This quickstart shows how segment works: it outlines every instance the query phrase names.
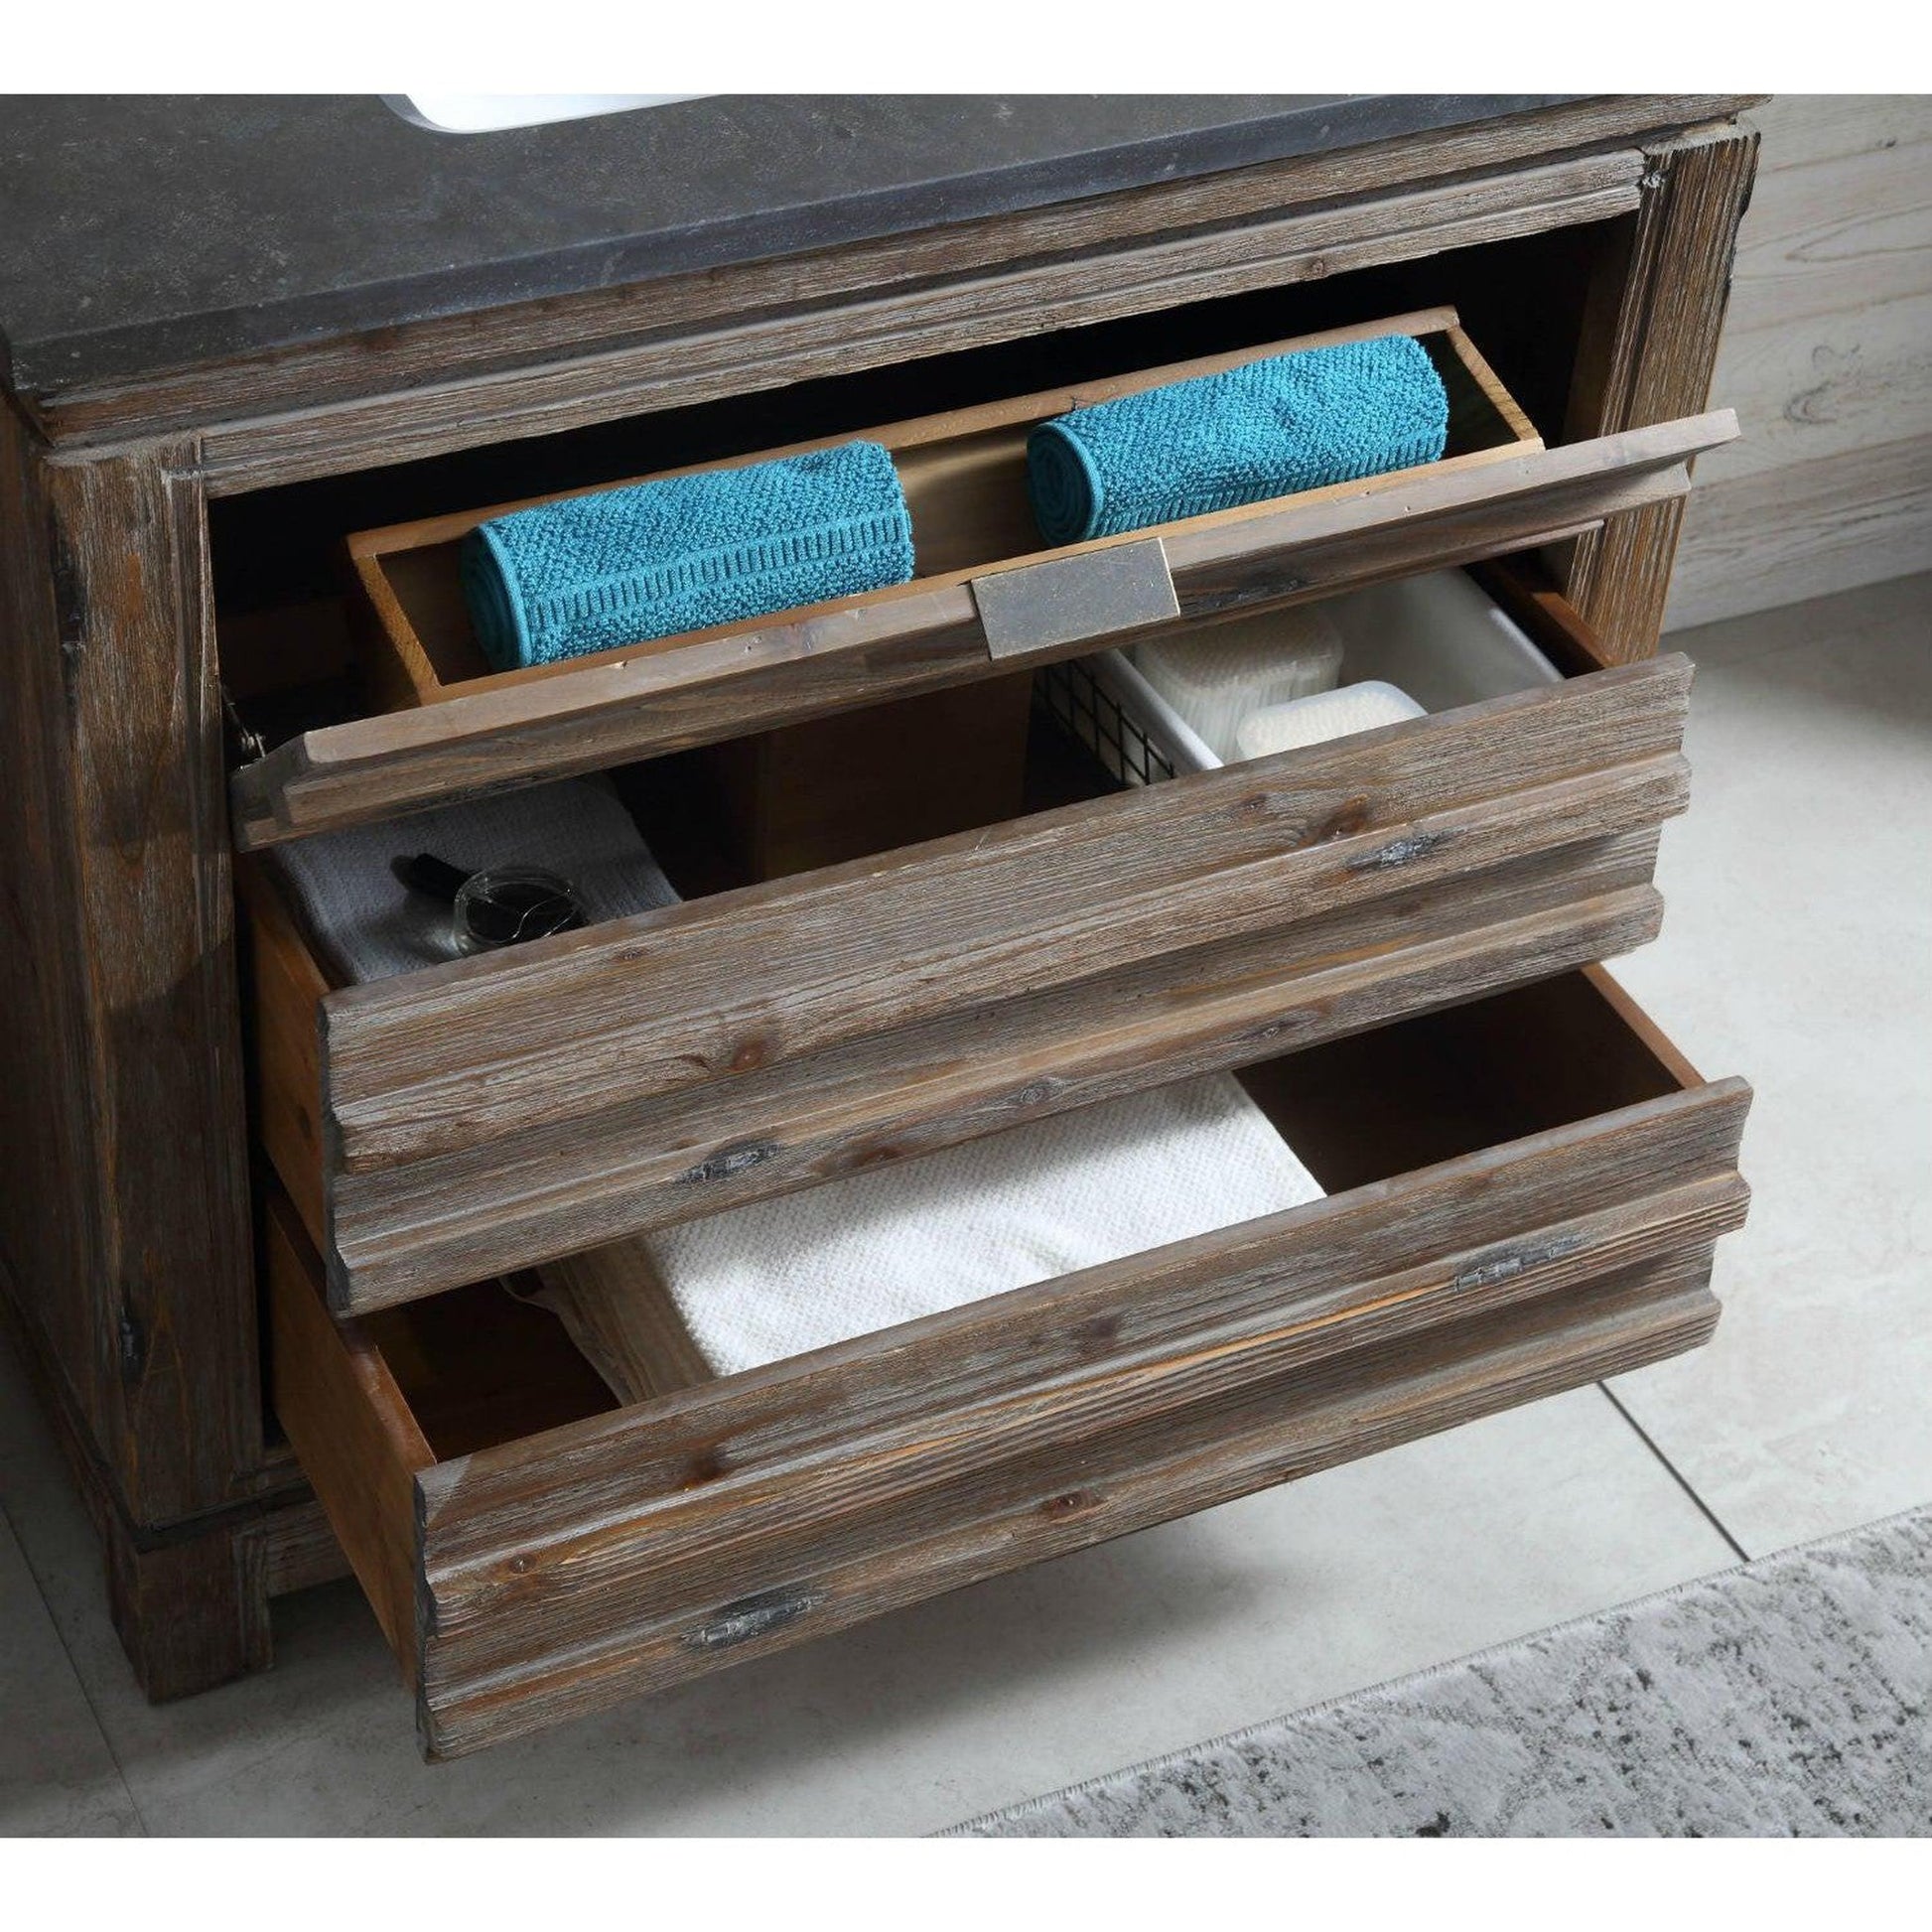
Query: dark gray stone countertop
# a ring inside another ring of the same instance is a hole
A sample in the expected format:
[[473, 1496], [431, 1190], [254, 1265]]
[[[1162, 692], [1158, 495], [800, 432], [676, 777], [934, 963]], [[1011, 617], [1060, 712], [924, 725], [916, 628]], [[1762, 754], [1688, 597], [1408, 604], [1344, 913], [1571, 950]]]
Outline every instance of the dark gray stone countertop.
[[717, 96], [503, 133], [448, 134], [408, 122], [376, 96], [0, 97], [0, 364], [17, 393], [30, 397], [444, 316], [816, 248], [1533, 110], [1573, 96]]

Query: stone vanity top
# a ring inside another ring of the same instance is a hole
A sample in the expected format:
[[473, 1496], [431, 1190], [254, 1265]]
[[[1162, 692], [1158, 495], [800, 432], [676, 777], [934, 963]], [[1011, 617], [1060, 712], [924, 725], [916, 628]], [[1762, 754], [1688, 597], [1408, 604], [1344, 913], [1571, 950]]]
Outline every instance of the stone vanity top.
[[375, 96], [0, 97], [0, 372], [21, 397], [130, 380], [242, 353], [816, 248], [1522, 112], [1577, 97], [1552, 95], [1034, 96], [719, 96], [521, 130], [451, 135], [408, 122]]

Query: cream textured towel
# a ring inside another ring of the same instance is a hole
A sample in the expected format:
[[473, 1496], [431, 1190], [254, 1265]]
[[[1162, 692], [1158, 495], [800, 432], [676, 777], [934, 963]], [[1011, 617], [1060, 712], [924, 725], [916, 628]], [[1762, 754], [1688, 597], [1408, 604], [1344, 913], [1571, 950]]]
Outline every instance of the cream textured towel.
[[[637, 1238], [635, 1243], [700, 1356], [723, 1376], [1318, 1198], [1322, 1191], [1233, 1076], [1216, 1075], [1070, 1112], [926, 1156]], [[659, 1351], [665, 1311], [627, 1293], [625, 1268], [600, 1271], [603, 1290], [582, 1279], [544, 1296], [623, 1401], [640, 1400], [653, 1391], [636, 1362]], [[634, 1350], [622, 1342], [629, 1321], [651, 1328]]]
[[363, 982], [443, 963], [458, 956], [451, 934], [451, 907], [402, 885], [392, 870], [394, 859], [427, 852], [469, 873], [506, 864], [527, 864], [553, 872], [575, 887], [593, 922], [678, 902], [678, 896], [662, 874], [628, 812], [605, 780], [586, 777], [471, 800], [383, 822], [282, 843], [271, 850], [306, 911], [315, 937], [334, 955], [333, 964], [350, 982]]
[[1248, 759], [1327, 741], [1424, 716], [1424, 709], [1404, 692], [1383, 681], [1368, 680], [1255, 712], [1241, 723], [1237, 736], [1237, 759]]

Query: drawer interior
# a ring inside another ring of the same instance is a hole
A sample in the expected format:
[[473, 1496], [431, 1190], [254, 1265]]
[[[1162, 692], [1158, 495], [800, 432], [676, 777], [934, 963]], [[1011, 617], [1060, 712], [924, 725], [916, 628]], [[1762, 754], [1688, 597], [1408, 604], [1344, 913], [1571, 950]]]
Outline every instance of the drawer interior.
[[[980, 421], [1001, 399], [1100, 394], [1145, 383], [1151, 371], [1210, 367], [1250, 358], [1277, 343], [1348, 333], [1377, 318], [1461, 316], [1459, 348], [1440, 325], [1425, 336], [1451, 396], [1450, 464], [1562, 440], [1570, 369], [1595, 262], [1614, 258], [1625, 226], [1621, 221], [1056, 333], [976, 350], [361, 475], [227, 497], [213, 504], [211, 530], [225, 680], [256, 746], [273, 746], [296, 733], [446, 695], [453, 683], [484, 680], [450, 563], [454, 539], [492, 508], [872, 433], [896, 436], [920, 425], [898, 457], [917, 535], [920, 580], [969, 572], [1039, 549], [1026, 504], [1022, 467], [1026, 422], [989, 425]], [[346, 582], [344, 546], [359, 531], [397, 532], [362, 546], [413, 641], [397, 649], [358, 634], [367, 587]]]
[[329, 607], [338, 663], [348, 660], [339, 568], [343, 542], [353, 531], [433, 517], [469, 506], [613, 483], [627, 477], [745, 455], [762, 448], [854, 434], [862, 428], [1116, 375], [1437, 306], [1453, 306], [1503, 383], [1550, 442], [1561, 439], [1572, 405], [1573, 371], [1594, 281], [1616, 267], [1628, 245], [1631, 217], [1618, 217], [1430, 256], [1065, 329], [1031, 329], [1010, 342], [641, 415], [624, 415], [592, 427], [219, 498], [211, 505], [211, 549], [221, 616], [230, 622], [261, 618], [284, 623], [307, 606]]
[[[1697, 1073], [1601, 971], [1586, 970], [1246, 1067], [1238, 1077], [1330, 1196], [1698, 1085]], [[438, 1461], [616, 1409], [616, 1400], [555, 1318], [526, 1300], [530, 1282], [486, 1283], [357, 1317], [356, 1327], [383, 1365], [430, 1452]]]
[[[841, 602], [872, 603], [1022, 562], [1045, 549], [1030, 511], [1026, 483], [1026, 446], [1034, 426], [1074, 406], [1216, 372], [1263, 357], [1371, 333], [1413, 333], [1428, 350], [1449, 397], [1449, 440], [1439, 471], [1542, 446], [1533, 428], [1449, 311], [1439, 309], [1304, 339], [1262, 343], [1241, 350], [901, 423], [869, 426], [856, 433], [892, 449], [912, 523], [916, 568], [912, 583]], [[458, 579], [458, 545], [468, 531], [488, 518], [555, 498], [534, 496], [351, 535], [346, 550], [366, 620], [363, 638], [373, 687], [390, 703], [433, 703], [465, 692], [509, 687], [596, 663], [671, 651], [688, 639], [674, 636], [523, 670], [491, 673], [477, 644]], [[1398, 487], [1399, 472], [1334, 488], [1355, 492]], [[760, 460], [826, 446], [818, 441], [760, 451]], [[768, 618], [720, 626], [708, 636], [755, 628]]]
[[[1053, 717], [1057, 707], [1035, 688], [1048, 674], [1020, 670], [964, 687], [882, 704], [616, 767], [609, 775], [672, 885], [686, 901], [879, 855], [1106, 795], [1122, 781]], [[1472, 684], [1456, 661], [1453, 630], [1409, 652], [1426, 713], [1445, 709], [1432, 676], [1468, 703], [1534, 689], [1563, 675], [1596, 669], [1588, 632], [1559, 596], [1543, 590], [1522, 563], [1478, 569], [1480, 589], [1535, 646], [1519, 664], [1506, 661]], [[1445, 575], [1336, 599], [1336, 622], [1345, 639], [1339, 683], [1391, 676], [1383, 600], [1392, 589], [1413, 595], [1425, 612], [1438, 591], [1454, 588]], [[308, 935], [325, 980], [340, 984], [325, 946]]]
[[1715, 1240], [1741, 1223], [1746, 1192], [1734, 1167], [1748, 1093], [1740, 1081], [1704, 1083], [1597, 967], [1248, 1068], [1246, 1088], [1327, 1191], [1325, 1198], [732, 1374], [621, 1406], [518, 1277], [337, 1322], [327, 1313], [316, 1253], [281, 1195], [267, 1200], [266, 1261], [274, 1405], [414, 1690], [425, 1748], [449, 1756], [879, 1614], [897, 1605], [1699, 1345], [1718, 1318], [1709, 1275]]
[[[239, 866], [253, 990], [257, 1133], [329, 1267], [332, 1306], [346, 1312], [447, 1292], [488, 1266], [512, 1270], [983, 1134], [1000, 1125], [1263, 1057], [1277, 1039], [1309, 1043], [1624, 951], [1654, 935], [1661, 907], [1651, 881], [1659, 823], [1683, 808], [1684, 665], [1671, 660], [1561, 680], [1589, 666], [1589, 638], [1562, 603], [1513, 570], [1486, 579], [1549, 655], [1530, 689], [1150, 789], [1127, 786], [1029, 700], [1029, 673], [619, 767], [610, 777], [682, 902], [468, 960], [447, 959], [350, 988], [277, 870], [324, 847], [310, 840]], [[435, 907], [407, 897], [388, 869], [422, 845], [404, 826], [361, 845], [383, 902], [435, 926]], [[990, 729], [961, 735], [951, 705], [996, 703]], [[934, 747], [968, 755], [960, 781], [934, 784]]]
[[[655, 415], [401, 473], [276, 490], [221, 506], [212, 531], [223, 679], [235, 708], [233, 838], [244, 850], [460, 797], [682, 751], [994, 679], [1021, 660], [1040, 665], [1155, 629], [1302, 604], [1425, 571], [1555, 547], [1616, 515], [1688, 492], [1693, 458], [1737, 434], [1726, 410], [1597, 436], [1588, 399], [1566, 386], [1587, 335], [1587, 286], [1621, 257], [1609, 225], [1565, 238], [1200, 305], [761, 397]], [[842, 600], [522, 669], [485, 675], [457, 586], [456, 542], [493, 509], [843, 441], [858, 434], [891, 443], [909, 493], [918, 557], [913, 581]], [[1056, 549], [1041, 548], [1027, 505], [1022, 452], [1033, 423], [1081, 403], [1253, 359], [1286, 346], [1392, 332], [1417, 335], [1443, 370], [1451, 405], [1449, 452], [1436, 463]], [[926, 412], [894, 419], [893, 403]]]
[[[685, 899], [882, 855], [914, 844], [1100, 797], [1120, 787], [1121, 777], [1054, 720], [1057, 709], [1039, 686], [1055, 673], [1020, 671], [955, 690], [881, 705], [621, 767], [613, 776], [646, 838]], [[1484, 679], [1470, 679], [1454, 658], [1456, 641], [1449, 628], [1409, 657], [1427, 714], [1538, 688], [1561, 677], [1560, 660], [1579, 666], [1580, 624], [1556, 633], [1531, 614], [1543, 633], [1542, 658], [1491, 665]], [[1336, 600], [1336, 621], [1344, 636], [1340, 685], [1393, 675], [1380, 590]], [[1423, 607], [1448, 584], [1428, 578], [1410, 587]], [[1524, 601], [1501, 573], [1486, 580], [1520, 611]]]

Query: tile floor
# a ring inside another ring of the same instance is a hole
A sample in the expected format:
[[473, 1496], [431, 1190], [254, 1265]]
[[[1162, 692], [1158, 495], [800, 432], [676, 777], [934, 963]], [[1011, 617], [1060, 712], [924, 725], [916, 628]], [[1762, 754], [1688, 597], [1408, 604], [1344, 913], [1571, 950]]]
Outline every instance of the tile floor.
[[199, 1700], [154, 1711], [139, 1699], [106, 1620], [91, 1534], [11, 1359], [0, 1361], [0, 1833], [910, 1834], [1616, 1602], [1932, 1497], [1932, 580], [1929, 576], [1679, 635], [1701, 666], [1691, 737], [1697, 804], [1665, 837], [1666, 938], [1622, 966], [1623, 978], [1709, 1073], [1747, 1072], [1758, 1089], [1744, 1163], [1759, 1191], [1750, 1227], [1720, 1250], [1726, 1319], [1709, 1350], [1599, 1388], [1577, 1392], [1019, 1576], [479, 1758], [425, 1768], [385, 1648], [352, 1586], [331, 1586], [278, 1606], [276, 1669]]

